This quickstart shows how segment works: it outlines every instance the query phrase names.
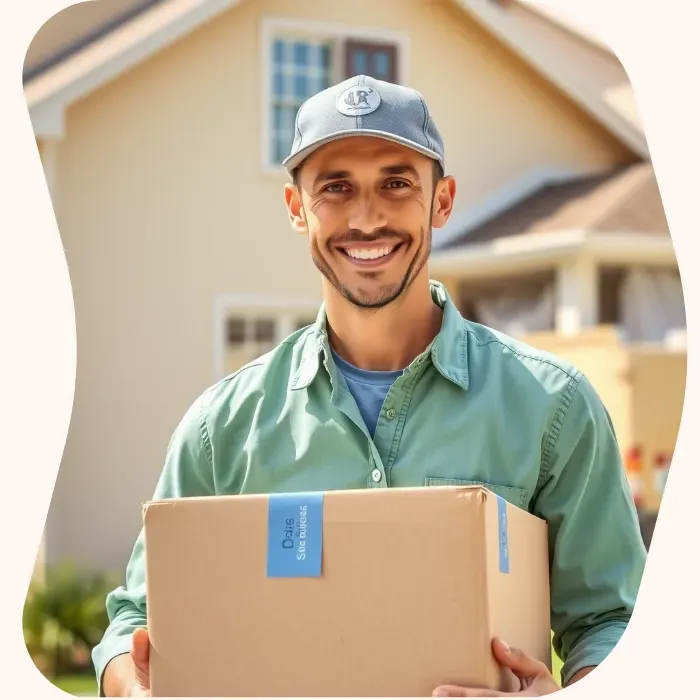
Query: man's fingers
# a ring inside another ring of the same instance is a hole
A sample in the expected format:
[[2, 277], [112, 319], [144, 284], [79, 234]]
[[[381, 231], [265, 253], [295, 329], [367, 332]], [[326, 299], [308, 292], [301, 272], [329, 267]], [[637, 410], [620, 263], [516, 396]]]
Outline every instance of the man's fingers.
[[492, 646], [494, 655], [500, 665], [511, 670], [518, 678], [526, 678], [536, 676], [542, 673], [543, 671], [549, 673], [547, 667], [541, 662], [529, 656], [519, 649], [509, 647], [503, 640], [495, 639]]
[[143, 697], [149, 696], [150, 681], [149, 672], [149, 664], [150, 642], [147, 630], [143, 629], [136, 629], [132, 637], [132, 650], [131, 654], [135, 669], [135, 677], [137, 688], [143, 690]]
[[147, 630], [141, 628], [134, 631], [132, 638], [132, 656], [134, 663], [140, 666], [148, 664], [150, 645], [149, 638]]
[[[493, 642], [493, 653], [499, 665], [510, 670], [519, 680], [533, 679], [524, 683], [525, 690], [509, 693], [493, 690], [450, 685], [438, 686], [433, 693], [433, 697], [469, 697], [478, 698], [501, 697], [521, 697], [525, 695], [540, 695], [549, 693], [558, 688], [546, 665], [526, 654], [521, 650], [509, 647], [506, 643], [496, 638]], [[534, 690], [543, 692], [531, 692]]]
[[433, 693], [433, 697], [472, 697], [476, 698], [487, 697], [500, 697], [508, 694], [493, 690], [472, 688], [450, 685], [446, 685], [444, 686], [439, 686]]

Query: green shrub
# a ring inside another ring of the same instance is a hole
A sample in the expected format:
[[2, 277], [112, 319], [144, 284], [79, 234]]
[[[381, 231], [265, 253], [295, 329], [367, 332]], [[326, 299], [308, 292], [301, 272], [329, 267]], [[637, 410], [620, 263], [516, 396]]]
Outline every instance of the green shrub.
[[107, 594], [119, 584], [116, 578], [109, 574], [85, 574], [70, 564], [64, 564], [47, 570], [42, 578], [35, 578], [30, 585], [23, 613], [23, 626], [25, 642], [35, 664], [48, 678], [86, 668], [90, 663], [90, 651], [100, 641], [108, 623], [105, 605]]

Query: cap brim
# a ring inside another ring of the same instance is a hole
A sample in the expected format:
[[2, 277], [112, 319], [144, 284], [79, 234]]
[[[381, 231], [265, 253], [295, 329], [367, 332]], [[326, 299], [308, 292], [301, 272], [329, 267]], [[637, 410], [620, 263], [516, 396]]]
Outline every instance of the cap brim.
[[283, 165], [289, 174], [292, 175], [293, 171], [307, 158], [314, 152], [321, 147], [334, 141], [355, 136], [368, 136], [377, 138], [392, 142], [420, 153], [430, 158], [439, 162], [444, 169], [444, 164], [440, 155], [434, 151], [428, 148], [409, 140], [387, 132], [369, 129], [353, 129], [347, 131], [339, 132], [311, 143], [303, 149], [292, 155], [283, 161]]

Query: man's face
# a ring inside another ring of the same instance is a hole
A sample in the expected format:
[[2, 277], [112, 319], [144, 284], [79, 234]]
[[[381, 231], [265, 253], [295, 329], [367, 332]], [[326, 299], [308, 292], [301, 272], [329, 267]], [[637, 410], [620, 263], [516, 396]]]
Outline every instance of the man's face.
[[430, 252], [432, 227], [443, 225], [449, 213], [454, 192], [454, 183], [449, 177], [436, 185], [432, 160], [412, 150], [381, 139], [369, 137], [350, 137], [327, 144], [309, 157], [301, 167], [296, 187], [287, 186], [286, 200], [294, 228], [308, 234], [313, 262], [329, 283], [354, 305], [365, 308], [380, 308], [397, 299], [420, 274], [427, 275], [426, 265]]

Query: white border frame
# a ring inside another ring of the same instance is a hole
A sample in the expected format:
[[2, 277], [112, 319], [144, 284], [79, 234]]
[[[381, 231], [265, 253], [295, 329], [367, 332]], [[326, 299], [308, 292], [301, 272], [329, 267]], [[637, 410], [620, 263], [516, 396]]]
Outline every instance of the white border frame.
[[405, 33], [378, 27], [363, 27], [338, 23], [321, 22], [277, 16], [264, 16], [260, 18], [259, 31], [259, 58], [261, 94], [261, 158], [263, 171], [268, 174], [287, 174], [283, 167], [273, 163], [270, 150], [270, 103], [272, 92], [272, 84], [270, 50], [271, 43], [275, 37], [284, 34], [323, 40], [339, 41], [348, 39], [374, 41], [396, 44], [398, 49], [397, 72], [397, 80], [403, 84], [409, 83], [410, 36]]

